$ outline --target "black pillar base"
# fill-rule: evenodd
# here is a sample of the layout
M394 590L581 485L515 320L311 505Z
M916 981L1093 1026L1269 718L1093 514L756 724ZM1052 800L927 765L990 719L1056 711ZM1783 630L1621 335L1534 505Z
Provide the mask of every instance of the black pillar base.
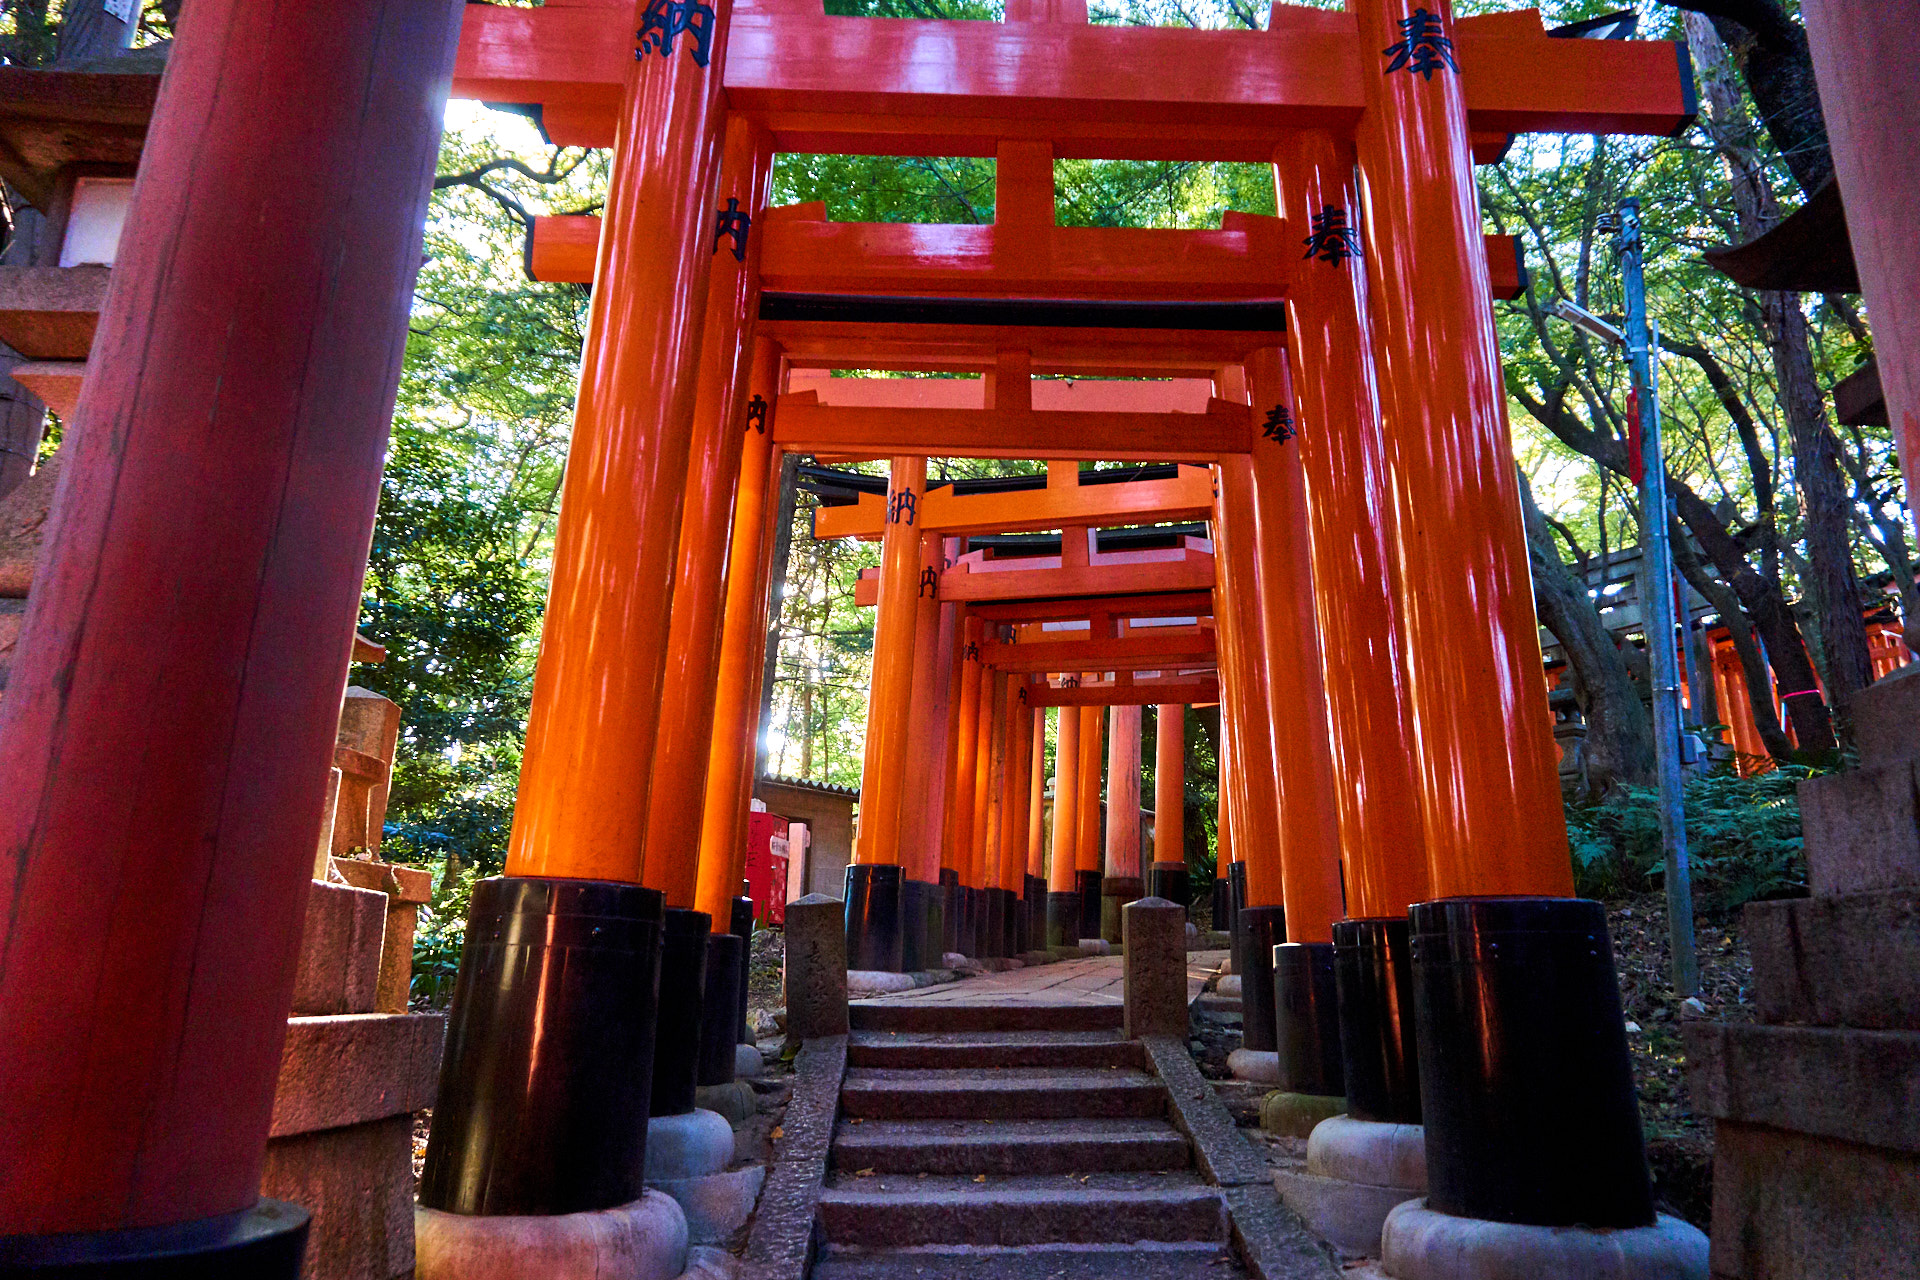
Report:
M967 886L963 891L966 895L967 907L966 927L962 940L964 954L975 958L982 957L985 928L985 900L983 890Z
M1227 928L1231 941L1231 956L1235 973L1244 973L1246 961L1241 945L1243 935L1239 921L1240 913L1247 906L1246 883L1246 868L1244 862L1236 862L1230 865L1227 881L1229 886L1229 922ZM1274 939L1276 943L1284 941L1284 937Z
M1221 877L1212 882L1211 902L1212 931L1224 933L1231 937L1233 931L1231 926L1233 909L1230 880Z
M921 971L939 967L940 955L933 949L938 946L937 919L941 890L939 885L910 879L904 880L902 893L903 941L903 971Z
M1011 889L997 889L991 891L1001 904L999 908L1001 925L999 939L1001 956L1016 957L1022 948L1019 944L1021 901L1018 895Z
M1345 1096L1335 975L1335 949L1332 943L1293 943L1274 946L1270 952L1279 1068L1280 1088L1290 1092L1332 1097Z
M1333 927L1341 1052L1349 1114L1358 1119L1386 1123L1421 1124L1409 921L1403 917L1339 921Z
M650 1116L682 1115L693 1111L702 1049L711 918L707 913L669 907L664 911L656 1039L650 1107Z
M1049 948L1077 948L1081 935L1079 930L1082 911L1081 894L1077 891L1050 891L1046 898L1046 943Z
M903 872L900 867L877 864L854 864L846 868L845 906L847 961L850 970L901 972L904 948L902 913Z
M1004 933L1006 903L999 890L989 888L981 890L981 949L978 954L982 958L1002 958L1006 955L1003 937Z
M0 1275L71 1280L296 1280L301 1272L310 1223L309 1211L295 1204L263 1198L246 1210L166 1226L58 1234L0 1236Z
M644 1188L646 1118L649 1113L664 905L660 892L625 883L496 876L476 885L448 1025L433 1127L419 1197L427 1208L464 1214L554 1215L605 1209L638 1199Z
M737 1007L741 968L740 961L746 950L746 941L736 934L709 934L705 1010L698 1056L698 1085L709 1086L732 1083L735 1078L735 1034L733 1011Z
M1082 870L1076 872L1076 882L1082 902L1079 929L1079 937L1096 939L1101 936L1101 905L1103 872Z
M738 961L738 979L736 991L736 1043L754 1044L748 1025L749 980L753 937L755 928L755 905L751 897L743 893L732 900L731 918L729 931L743 940Z
M1654 1212L1620 998L1603 906L1588 900L1536 898L1455 898L1416 904L1411 908L1412 964L1430 1207L1452 1215L1535 1225L1628 1228L1652 1225Z
M962 912L957 870L944 867L940 873L939 883L942 895L942 931L940 937L940 947L943 954L958 951L959 929Z
M1146 881L1148 895L1176 903L1184 909L1190 908L1191 892L1188 871L1185 862L1164 862L1156 861L1151 864Z
M1271 960L1273 947L1286 941L1284 906L1243 906L1237 914L1237 958L1241 963L1242 1047L1255 1051L1275 1051L1278 1047L1275 1024L1274 977Z
M1023 950L1044 950L1047 946L1047 883L1044 877L1030 875L1025 877L1024 907L1026 932Z

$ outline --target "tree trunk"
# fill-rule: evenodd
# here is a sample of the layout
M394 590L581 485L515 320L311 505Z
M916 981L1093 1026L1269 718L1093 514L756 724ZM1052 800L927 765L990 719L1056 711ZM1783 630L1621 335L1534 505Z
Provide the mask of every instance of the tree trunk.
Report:
M797 478L801 455L788 453L782 457L778 500L774 517L774 548L772 557L768 632L765 649L760 697L755 765L757 774L766 774L766 729L770 717L783 633L783 601L791 556L794 517L797 500Z
M1574 674L1574 692L1586 722L1586 784L1594 799L1606 799L1624 785L1651 786L1654 778L1654 744L1650 720L1624 656L1604 624L1584 582L1568 570L1554 542L1552 532L1538 508L1523 472L1520 484L1536 609L1541 621L1561 643Z
M1727 628L1742 668L1751 716L1766 752L1775 759L1788 759L1794 750L1783 729L1772 696L1772 683L1766 658L1737 596L1723 583L1712 575L1693 553L1681 528L1675 527L1673 542L1676 566L1689 583L1711 603ZM1711 682L1712 670L1705 672L1704 681ZM1722 714L1731 714L1731 708L1724 708Z

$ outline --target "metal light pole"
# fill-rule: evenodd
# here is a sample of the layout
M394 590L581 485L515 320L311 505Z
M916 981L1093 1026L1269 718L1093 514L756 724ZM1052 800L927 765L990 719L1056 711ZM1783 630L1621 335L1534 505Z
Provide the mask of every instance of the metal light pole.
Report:
M1651 589L1641 601L1653 682L1653 715L1673 987L1678 998L1695 995L1698 985L1689 863L1684 816L1680 695L1673 577L1657 380L1643 280L1643 247L1638 201L1630 198L1621 204L1617 242L1624 286L1625 342L1638 407L1642 472L1640 488L1644 534L1642 560Z

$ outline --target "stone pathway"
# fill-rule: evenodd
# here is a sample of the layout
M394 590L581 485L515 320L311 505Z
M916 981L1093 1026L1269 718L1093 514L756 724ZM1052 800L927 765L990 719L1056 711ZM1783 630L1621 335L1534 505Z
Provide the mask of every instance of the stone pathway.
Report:
M1178 1042L1144 1044L1121 1035L1121 958L1089 957L851 1002L845 1069L819 1213L825 1242L812 1273L814 1280L1096 1280L1222 1280L1279 1274L1269 1268L1245 1269L1239 1206L1247 1179L1218 1179L1217 1158L1196 1149L1188 1117L1155 1064L1155 1054L1183 1051ZM1189 996L1196 995L1225 954L1196 953L1189 958Z

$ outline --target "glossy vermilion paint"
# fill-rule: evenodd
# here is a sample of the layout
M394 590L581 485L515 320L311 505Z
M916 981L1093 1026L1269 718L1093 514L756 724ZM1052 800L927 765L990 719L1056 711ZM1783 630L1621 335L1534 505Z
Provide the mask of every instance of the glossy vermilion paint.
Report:
M923 532L920 539L920 581L916 584L914 668L900 827L900 861L909 879L935 884L941 868L945 800L949 710L952 687L955 606L937 600L937 577L944 560L943 541L937 533Z
M1114 877L1136 879L1141 877L1140 857L1141 745L1143 711L1139 705L1119 705L1112 708L1107 756L1105 874Z
M1041 878L1045 873L1045 744L1046 718L1044 708L1030 705L1030 742L1026 759L1029 791L1026 867L1026 875Z
M257 1200L314 857L398 378L459 6L394 0L196 0L161 87L88 371L62 451L67 460L0 718L0 1237L150 1227L245 1210Z
M1569 895L1571 873L1551 730L1484 255L1474 250L1482 232L1460 75L1443 65L1424 76L1379 54L1363 75L1369 106L1357 136L1375 359L1396 494L1404 632L1431 893ZM1415 7L1406 0L1353 0L1363 50L1397 46Z
M1076 890L1080 735L1079 708L1060 707L1057 720L1050 864L1047 872L1049 893L1066 893Z
M888 498L890 519L884 534L862 781L860 818L854 853L856 863L894 865L899 861L899 839L915 662L915 638L921 577L921 538L916 516L925 491L926 458L899 455L891 460Z
M720 239L714 247L693 414L694 441L687 471L659 727L653 761L642 883L664 892L668 906L692 908L696 897L700 828L714 722L714 704L727 585L729 530L735 510L745 436L755 432L745 413L751 323L758 306L757 268L761 238L750 226L742 260L731 251L732 240ZM728 122L721 166L721 189L756 219L764 206L773 161L766 137L737 116Z
M1222 724L1231 723L1228 775L1233 792L1229 816L1235 823L1233 835L1234 860L1247 863L1247 902L1249 906L1284 906L1283 854L1265 673L1261 671L1263 653L1250 460L1243 457L1219 464L1220 490L1215 530L1217 588L1215 614L1220 635L1223 683Z
M1031 746L1031 708L1022 696L1029 679L1023 674L1008 677L1004 707L1006 751L1007 761L1002 788L1002 807L999 885L1018 894L1023 890L1025 870L1028 859L1029 793L1028 757Z
M1154 860L1158 862L1184 862L1184 786L1185 704L1158 704L1156 708L1154 823Z
M1313 553L1306 487L1298 436L1286 439L1261 433L1250 456L1262 646L1259 666L1265 678L1269 730L1278 798L1287 934L1290 942L1331 943L1331 924L1345 915L1341 884L1339 815L1314 598ZM1254 404L1264 413L1292 410L1292 395L1285 376L1284 353L1276 347L1253 352L1246 366Z
M693 35L683 32L666 52L642 52L631 61L620 113L594 293L554 548L553 566L506 869L509 875L639 880L675 576L682 495L691 440L698 348L713 254L714 194L726 114L721 85L732 3L719 0L714 9L707 66L697 63Z
M1076 870L1084 872L1100 872L1103 864L1102 828L1100 801L1106 707L1084 706L1078 709L1080 720L1080 737L1076 845ZM1083 681L1094 673L1083 673Z
M1346 257L1341 247L1303 262L1288 298L1297 437L1295 444L1305 471L1312 528L1312 585L1329 720L1349 914L1359 918L1401 916L1409 904L1429 897L1421 815L1412 762L1414 745L1400 617L1397 519L1376 393L1363 256ZM1274 166L1279 204L1299 226L1333 209L1362 235L1351 146L1321 131L1288 136L1276 150Z
M743 783L749 786L761 667L756 655L763 644L769 587L761 568L770 555L770 490L778 482L770 431L745 431L729 544L720 658L716 671L713 715L699 841L699 864L695 908L717 920L729 919L732 898L740 892L734 872L734 838ZM758 338L753 345L748 391L772 405L780 377L780 351L774 343Z
M999 673L982 663L975 713L975 736L974 767L970 782L971 815L969 825L968 878L962 881L970 887L982 889L992 887L993 867L989 855L999 836L991 824L992 774L995 747L994 734L997 712Z
M979 710L982 698L983 667L979 659L981 624L977 618L967 617L963 622L961 651L960 692L956 707L957 737L949 805L952 816L950 842L951 860L942 864L955 870L963 887L978 888L973 853L977 760L982 746L979 733Z

